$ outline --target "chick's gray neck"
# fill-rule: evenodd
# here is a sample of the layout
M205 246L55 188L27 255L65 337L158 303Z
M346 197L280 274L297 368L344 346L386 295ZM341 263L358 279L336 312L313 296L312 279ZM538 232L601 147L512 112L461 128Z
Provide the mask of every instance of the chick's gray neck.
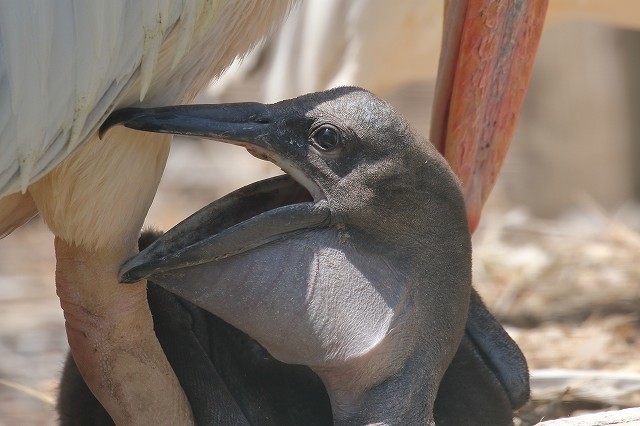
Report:
M404 361L395 373L373 385L363 388L359 382L376 381L375 375L381 372L373 365L369 365L362 369L350 368L331 371L316 371L323 381L330 397L335 426L368 425L435 425L432 415L436 393L442 372L430 370L427 365L428 355L422 349ZM380 357L394 356L392 353L380 354ZM375 364L376 360L372 359L365 362L367 364Z

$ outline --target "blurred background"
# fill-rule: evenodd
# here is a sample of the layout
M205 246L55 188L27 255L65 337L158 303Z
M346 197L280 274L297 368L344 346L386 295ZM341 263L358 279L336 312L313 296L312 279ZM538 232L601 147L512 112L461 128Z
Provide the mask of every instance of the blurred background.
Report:
M523 349L532 369L579 369L585 376L557 370L534 388L534 403L522 410L520 424L582 411L640 405L640 140L640 32L640 3L633 0L588 1L552 0L524 109L504 167L474 239L474 281L488 305ZM234 66L202 96L197 102L274 101L338 85L351 84L363 86L391 102L422 133L428 136L431 104L442 28L442 5L440 1L409 0L405 2L338 0L305 1L271 40ZM67 346L63 320L54 287L53 237L37 217L0 242L0 425L55 424L56 418L52 403ZM281 172L271 164L256 159L240 148L206 141L176 140L158 193L146 223L166 230L209 202L240 186Z

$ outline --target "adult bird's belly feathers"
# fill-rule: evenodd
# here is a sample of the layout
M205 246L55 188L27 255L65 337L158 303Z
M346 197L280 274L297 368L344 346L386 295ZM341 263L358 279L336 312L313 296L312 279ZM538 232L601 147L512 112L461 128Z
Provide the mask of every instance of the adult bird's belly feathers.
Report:
M215 314L256 339L276 358L289 363L308 365L321 378L328 391L336 423L420 424L433 421L433 408L438 386L463 337L470 291L470 236L458 182L443 158L387 104L363 89L348 87L308 95L270 105L252 104L198 105L119 111L104 126L119 124L141 130L206 137L244 146L253 154L276 163L297 182L285 177L258 183L230 195L188 218L123 266L120 277L128 283L147 277L166 289ZM249 201L264 198L266 203L238 217ZM228 207L234 220L224 219Z
M236 58L260 41L284 16L292 1L255 1L239 2L188 0L65 1L52 3L29 1L0 3L0 197L0 235L6 234L38 212L56 236L57 290L65 315L69 343L84 376L117 422L142 424L159 419L168 422L189 420L189 408L184 399L174 407L161 403L163 397L176 399L182 392L154 335L144 287L125 289L117 284L117 271L123 260L135 252L137 236L158 184L168 153L170 137L141 136L120 129L101 142L95 131L114 108L130 105L159 105L188 101ZM154 386L167 390L164 394L152 395L145 391Z

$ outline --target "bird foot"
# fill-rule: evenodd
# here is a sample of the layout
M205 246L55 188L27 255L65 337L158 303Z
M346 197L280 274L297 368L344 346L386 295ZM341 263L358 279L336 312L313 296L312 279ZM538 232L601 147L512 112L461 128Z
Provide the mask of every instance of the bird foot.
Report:
M56 274L56 288L64 314L68 339L75 362L89 387L117 424L193 424L189 403L154 334L152 318L147 302L145 283L124 286L117 282L117 271L123 257L110 251L101 252L72 245L57 237L55 243L57 263Z

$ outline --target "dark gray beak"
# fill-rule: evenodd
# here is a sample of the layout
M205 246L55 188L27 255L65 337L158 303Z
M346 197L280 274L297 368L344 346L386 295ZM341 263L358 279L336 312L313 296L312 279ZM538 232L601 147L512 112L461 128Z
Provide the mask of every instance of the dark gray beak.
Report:
M257 157L273 162L286 170L291 167L287 159L295 158L297 150L305 148L303 143L291 144L292 138L286 134L285 126L279 125L289 111L278 104L268 105L257 103L234 103L230 104L206 105L187 105L142 109L130 108L119 110L112 114L101 127L99 133L101 137L111 126L122 125L132 129L151 132L191 136L217 140L245 147L251 153Z
M283 237L326 222L328 214L323 195L318 186L299 165L308 148L304 117L298 126L291 126L292 109L283 103L268 105L256 103L238 103L214 105L190 105L143 109L124 109L111 114L100 130L101 135L115 124L138 130L208 138L242 146L257 157L271 161L292 175L298 184L288 179L262 181L235 192L203 209L181 223L137 256L126 262L121 270L121 282L134 282L150 275L216 260L249 250ZM300 185L304 186L312 198L301 204ZM231 221L220 218L233 217ZM246 216L250 212L257 217ZM284 124L288 117L289 125Z
M124 283L133 283L150 276L232 257L281 239L322 226L329 220L329 211L323 199L317 203L312 203L305 189L286 174L257 182L235 191L222 198L211 203L181 222L134 257L125 262L120 271L120 281ZM202 282L208 282L208 276L202 276Z
M257 103L239 103L208 105L186 105L143 109L129 108L114 112L100 128L99 134L103 135L109 128L118 125L141 131L191 136L216 140L244 147L254 156L272 162L294 177L298 182L306 188L316 201L324 197L322 191L301 164L306 162L308 147L308 124L303 114L291 107L292 100L269 105Z
M100 129L100 137L110 128L116 125L121 125L133 129L151 132L214 138L227 141L248 142L253 142L271 131L270 126L273 121L269 109L266 105L257 103L237 103L233 104L205 105L187 105L152 108L127 108L119 110L109 116Z

